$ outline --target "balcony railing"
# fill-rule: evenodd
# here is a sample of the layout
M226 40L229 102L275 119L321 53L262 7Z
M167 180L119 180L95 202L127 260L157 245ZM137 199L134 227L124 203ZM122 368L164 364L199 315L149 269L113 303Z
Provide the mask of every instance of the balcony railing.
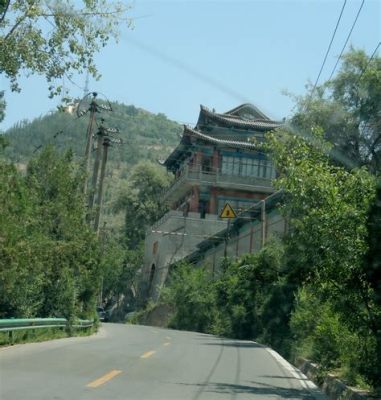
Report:
M229 175L221 173L221 170L216 169L204 170L201 165L192 166L186 165L180 172L180 173L170 187L165 191L164 196L165 200L168 200L182 188L187 189L191 186L203 184L219 187L225 187L233 189L247 190L251 191L262 190L267 193L271 193L273 188L272 186L271 179L253 176Z

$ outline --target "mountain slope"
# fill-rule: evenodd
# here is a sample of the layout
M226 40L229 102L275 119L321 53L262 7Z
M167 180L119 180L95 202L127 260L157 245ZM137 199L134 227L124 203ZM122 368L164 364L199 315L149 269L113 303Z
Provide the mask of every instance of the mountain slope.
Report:
M129 105L112 102L113 112L104 112L97 114L97 122L99 126L101 118L105 119L105 127L117 127L120 131L119 135L125 143L121 146L115 146L110 152L110 160L118 162L125 162L131 166L142 159L154 160L165 157L178 142L178 135L181 131L180 125L170 120L163 114L156 115L142 109ZM88 120L88 114L80 118L75 115L59 111L37 118L30 122L26 121L20 122L5 132L10 144L7 150L7 156L14 162L25 162L42 146L50 143L55 145L59 149L71 148L77 157L83 156L85 145Z
M103 215L102 221L107 223L108 228L114 230L120 230L124 223L124 212L114 214L113 205L118 198L121 191L126 189L126 180L133 166L142 160L156 161L165 158L178 143L178 136L182 130L182 126L168 119L164 114L154 114L139 108L114 102L112 104L113 112L103 112L97 115L97 125L101 124L101 118L105 118L104 125L108 127L115 127L119 129L119 136L123 141L123 145L110 148L106 173ZM85 149L87 124L89 120L88 114L80 118L73 114L66 113L62 111L57 111L48 115L29 121L20 122L4 133L10 143L6 150L6 157L18 164L19 168L24 168L29 159L36 155L41 147L48 144L54 144L59 150L72 149L76 158L80 161L83 157ZM158 163L156 168L163 168Z

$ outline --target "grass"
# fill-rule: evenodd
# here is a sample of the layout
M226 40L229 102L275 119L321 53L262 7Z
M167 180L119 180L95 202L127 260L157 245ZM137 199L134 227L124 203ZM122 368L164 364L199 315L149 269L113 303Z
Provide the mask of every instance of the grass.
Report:
M41 342L55 339L66 338L74 336L89 336L97 331L97 326L92 327L77 329L73 329L70 335L65 328L60 327L54 328L21 330L13 331L11 337L8 332L0 332L0 346L6 346L14 344L28 343L37 342Z

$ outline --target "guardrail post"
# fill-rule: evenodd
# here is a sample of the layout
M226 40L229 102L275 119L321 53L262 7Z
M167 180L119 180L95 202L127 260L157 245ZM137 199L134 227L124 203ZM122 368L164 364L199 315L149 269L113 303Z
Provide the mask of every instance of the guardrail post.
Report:
M15 344L13 342L14 337L13 339L13 332L12 330L8 332L8 341L10 345L11 345Z

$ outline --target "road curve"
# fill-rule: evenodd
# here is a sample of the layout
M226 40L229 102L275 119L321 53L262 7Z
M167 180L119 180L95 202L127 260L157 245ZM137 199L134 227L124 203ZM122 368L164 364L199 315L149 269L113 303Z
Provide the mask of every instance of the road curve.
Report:
M105 324L96 336L55 340L48 342L21 345L0 349L0 400L7 400L159 400L202 400L227 399L231 400L252 399L325 399L315 386L283 360L277 353L250 341L231 340L193 332L185 332L142 326L115 324Z

